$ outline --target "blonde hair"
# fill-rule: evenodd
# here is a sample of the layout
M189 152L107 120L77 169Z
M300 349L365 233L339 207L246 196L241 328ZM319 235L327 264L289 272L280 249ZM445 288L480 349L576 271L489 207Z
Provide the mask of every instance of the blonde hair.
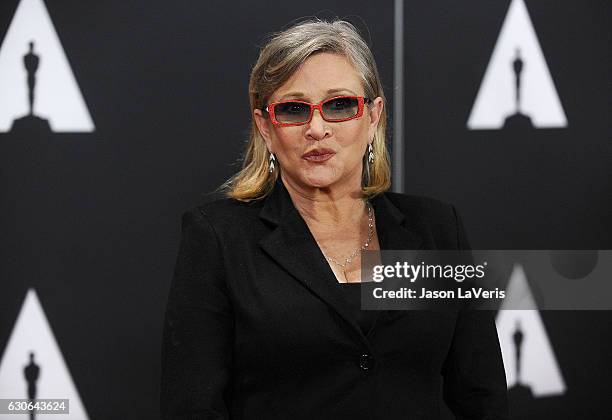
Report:
M315 53L326 52L342 55L354 66L361 78L366 97L371 98L381 97L386 105L384 93L372 52L357 30L351 23L341 20L328 21L316 19L306 21L274 34L260 52L259 57L252 70L249 83L250 110L263 108L273 92L283 85L304 62ZM272 173L269 172L269 154L265 143L252 116L250 137L245 150L241 170L221 185L217 190L224 191L227 197L246 202L265 197L272 189L282 169L278 163ZM391 185L389 156L386 145L386 130L387 114L384 106L372 144L374 155L374 163L368 164L368 152L364 154L363 161L362 190L366 200L388 189Z

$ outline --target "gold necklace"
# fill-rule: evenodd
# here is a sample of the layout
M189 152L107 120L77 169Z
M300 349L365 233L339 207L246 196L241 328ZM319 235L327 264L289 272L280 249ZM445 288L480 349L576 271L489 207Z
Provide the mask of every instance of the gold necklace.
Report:
M363 250L367 250L369 246L372 239L374 230L373 213L370 203L366 200L366 204L368 211L368 236L366 241L363 246L354 250L349 256L350 257L345 258L344 263L341 263L331 257L325 256L327 260L341 267L346 282L348 283L348 279L346 275L346 266L352 262L355 257L359 252Z

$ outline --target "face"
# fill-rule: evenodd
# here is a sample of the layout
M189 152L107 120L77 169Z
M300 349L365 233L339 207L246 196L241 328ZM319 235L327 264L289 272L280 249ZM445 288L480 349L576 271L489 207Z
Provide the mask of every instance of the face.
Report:
M272 125L269 117L260 110L254 110L254 117L258 128L267 145L268 151L274 153L280 165L283 179L296 187L305 190L341 187L357 190L361 188L362 168L362 160L368 145L373 139L383 107L383 100L379 98L369 98L374 101L365 105L362 117L342 122L329 122L324 120L318 110L314 110L312 120L304 125L281 127ZM308 58L289 80L273 93L268 103L296 99L316 104L336 96L365 96L359 75L345 57L329 53L318 53ZM316 161L303 157L309 151L324 148L334 152L330 158L324 161Z

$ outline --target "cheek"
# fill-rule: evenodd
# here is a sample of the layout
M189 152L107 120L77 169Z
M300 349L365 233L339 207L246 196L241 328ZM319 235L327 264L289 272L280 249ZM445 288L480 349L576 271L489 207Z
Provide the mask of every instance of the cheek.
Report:
M356 156L361 159L362 152L365 153L365 149L367 145L367 130L363 130L363 128L359 126L354 128L345 130L337 136L338 142L342 147L342 151L346 154L350 154L352 158Z
M301 133L296 130L292 128L290 131L286 129L279 132L275 135L277 153L283 155L287 159L294 159L301 156L300 152L302 148L300 144L301 138Z

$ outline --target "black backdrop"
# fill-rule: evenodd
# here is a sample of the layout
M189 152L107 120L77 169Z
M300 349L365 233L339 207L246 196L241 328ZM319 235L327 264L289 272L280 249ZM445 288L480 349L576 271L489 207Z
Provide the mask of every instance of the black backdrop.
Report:
M35 288L90 418L158 418L160 339L165 301L178 248L180 214L233 173L249 129L248 75L264 36L303 16L346 17L367 30L393 114L393 94L405 94L405 192L427 195L454 203L462 214L474 249L612 249L610 86L610 7L607 1L526 1L528 9L570 125L566 128L514 132L495 130L471 131L465 126L510 1L410 1L404 5L404 91L393 92L394 2L347 1L271 2L118 1L88 2L69 0L45 2L96 128L94 133L0 134L0 280L0 351L7 343L28 287ZM588 311L541 313L568 388L566 395L531 401L513 409L531 414L525 418L605 418L610 406L605 398L611 374L611 313ZM6 33L19 0L3 0L0 4L0 38ZM218 110L229 107L234 110L229 118Z

